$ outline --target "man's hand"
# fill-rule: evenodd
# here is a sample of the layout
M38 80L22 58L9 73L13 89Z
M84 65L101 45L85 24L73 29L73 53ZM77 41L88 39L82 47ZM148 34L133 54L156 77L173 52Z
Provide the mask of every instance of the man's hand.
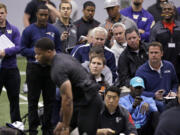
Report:
M0 58L3 58L5 55L5 51L4 50L0 50Z
M143 103L140 110L140 113L144 114L149 111L149 104L147 103Z
M137 96L134 101L133 106L133 108L135 108L141 104L142 100L142 98L141 100L139 96Z
M63 123L59 122L58 123L55 129L54 130L54 134L57 135L69 135L70 134L69 131L69 127L65 127L65 125Z
M113 35L112 29L111 27L108 31L108 34L107 39L110 40L111 40L111 39Z
M61 41L67 40L67 39L69 35L70 34L66 31L64 31L61 35L61 39L60 37Z
M98 129L97 131L97 135L111 135L115 134L115 131L109 128L105 128L101 129Z
M51 4L47 3L46 2L46 6L47 6L49 10L53 10L54 8Z
M161 89L155 92L155 99L158 100L163 100L163 95L165 92L165 90Z
M143 34L145 31L142 29L140 29L138 30L140 34Z

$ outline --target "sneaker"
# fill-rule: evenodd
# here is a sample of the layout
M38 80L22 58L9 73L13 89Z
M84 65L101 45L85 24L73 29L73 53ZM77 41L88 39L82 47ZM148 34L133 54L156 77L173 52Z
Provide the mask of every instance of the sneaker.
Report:
M24 129L24 125L23 122L17 121L15 121L15 122L11 124L12 123L6 123L7 126L13 128L17 129L21 131L25 130Z

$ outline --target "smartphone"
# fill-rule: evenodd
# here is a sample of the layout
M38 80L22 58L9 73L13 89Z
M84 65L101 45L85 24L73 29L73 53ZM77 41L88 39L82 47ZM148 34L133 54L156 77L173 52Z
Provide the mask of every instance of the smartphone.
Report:
M141 101L143 101L143 100L140 96L136 96L136 100L137 99Z

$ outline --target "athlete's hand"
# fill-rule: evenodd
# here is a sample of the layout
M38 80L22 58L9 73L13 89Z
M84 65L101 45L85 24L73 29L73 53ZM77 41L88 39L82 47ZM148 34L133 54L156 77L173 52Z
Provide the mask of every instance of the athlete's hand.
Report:
M59 122L58 121L58 125L57 123L55 130L54 128L54 134L57 135L69 135L70 134L69 131L69 127L65 127L65 125L63 123Z

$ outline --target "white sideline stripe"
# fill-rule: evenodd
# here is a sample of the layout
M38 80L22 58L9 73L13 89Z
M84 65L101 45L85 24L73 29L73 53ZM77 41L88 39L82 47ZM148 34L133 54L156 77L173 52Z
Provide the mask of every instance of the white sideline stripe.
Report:
M24 100L27 101L27 97L20 94L19 93L19 97Z
M22 95L23 94L19 94L19 97L23 100L27 101L27 97ZM43 105L42 101L41 103L40 101L38 104L39 107L42 107ZM6 88L5 90L4 86L2 90L6 92Z
M24 104L28 104L28 102L20 102L19 104L23 105Z
M39 107L43 107L43 103L41 102L39 102L38 105Z
M26 72L22 71L20 71L20 75L26 75Z

